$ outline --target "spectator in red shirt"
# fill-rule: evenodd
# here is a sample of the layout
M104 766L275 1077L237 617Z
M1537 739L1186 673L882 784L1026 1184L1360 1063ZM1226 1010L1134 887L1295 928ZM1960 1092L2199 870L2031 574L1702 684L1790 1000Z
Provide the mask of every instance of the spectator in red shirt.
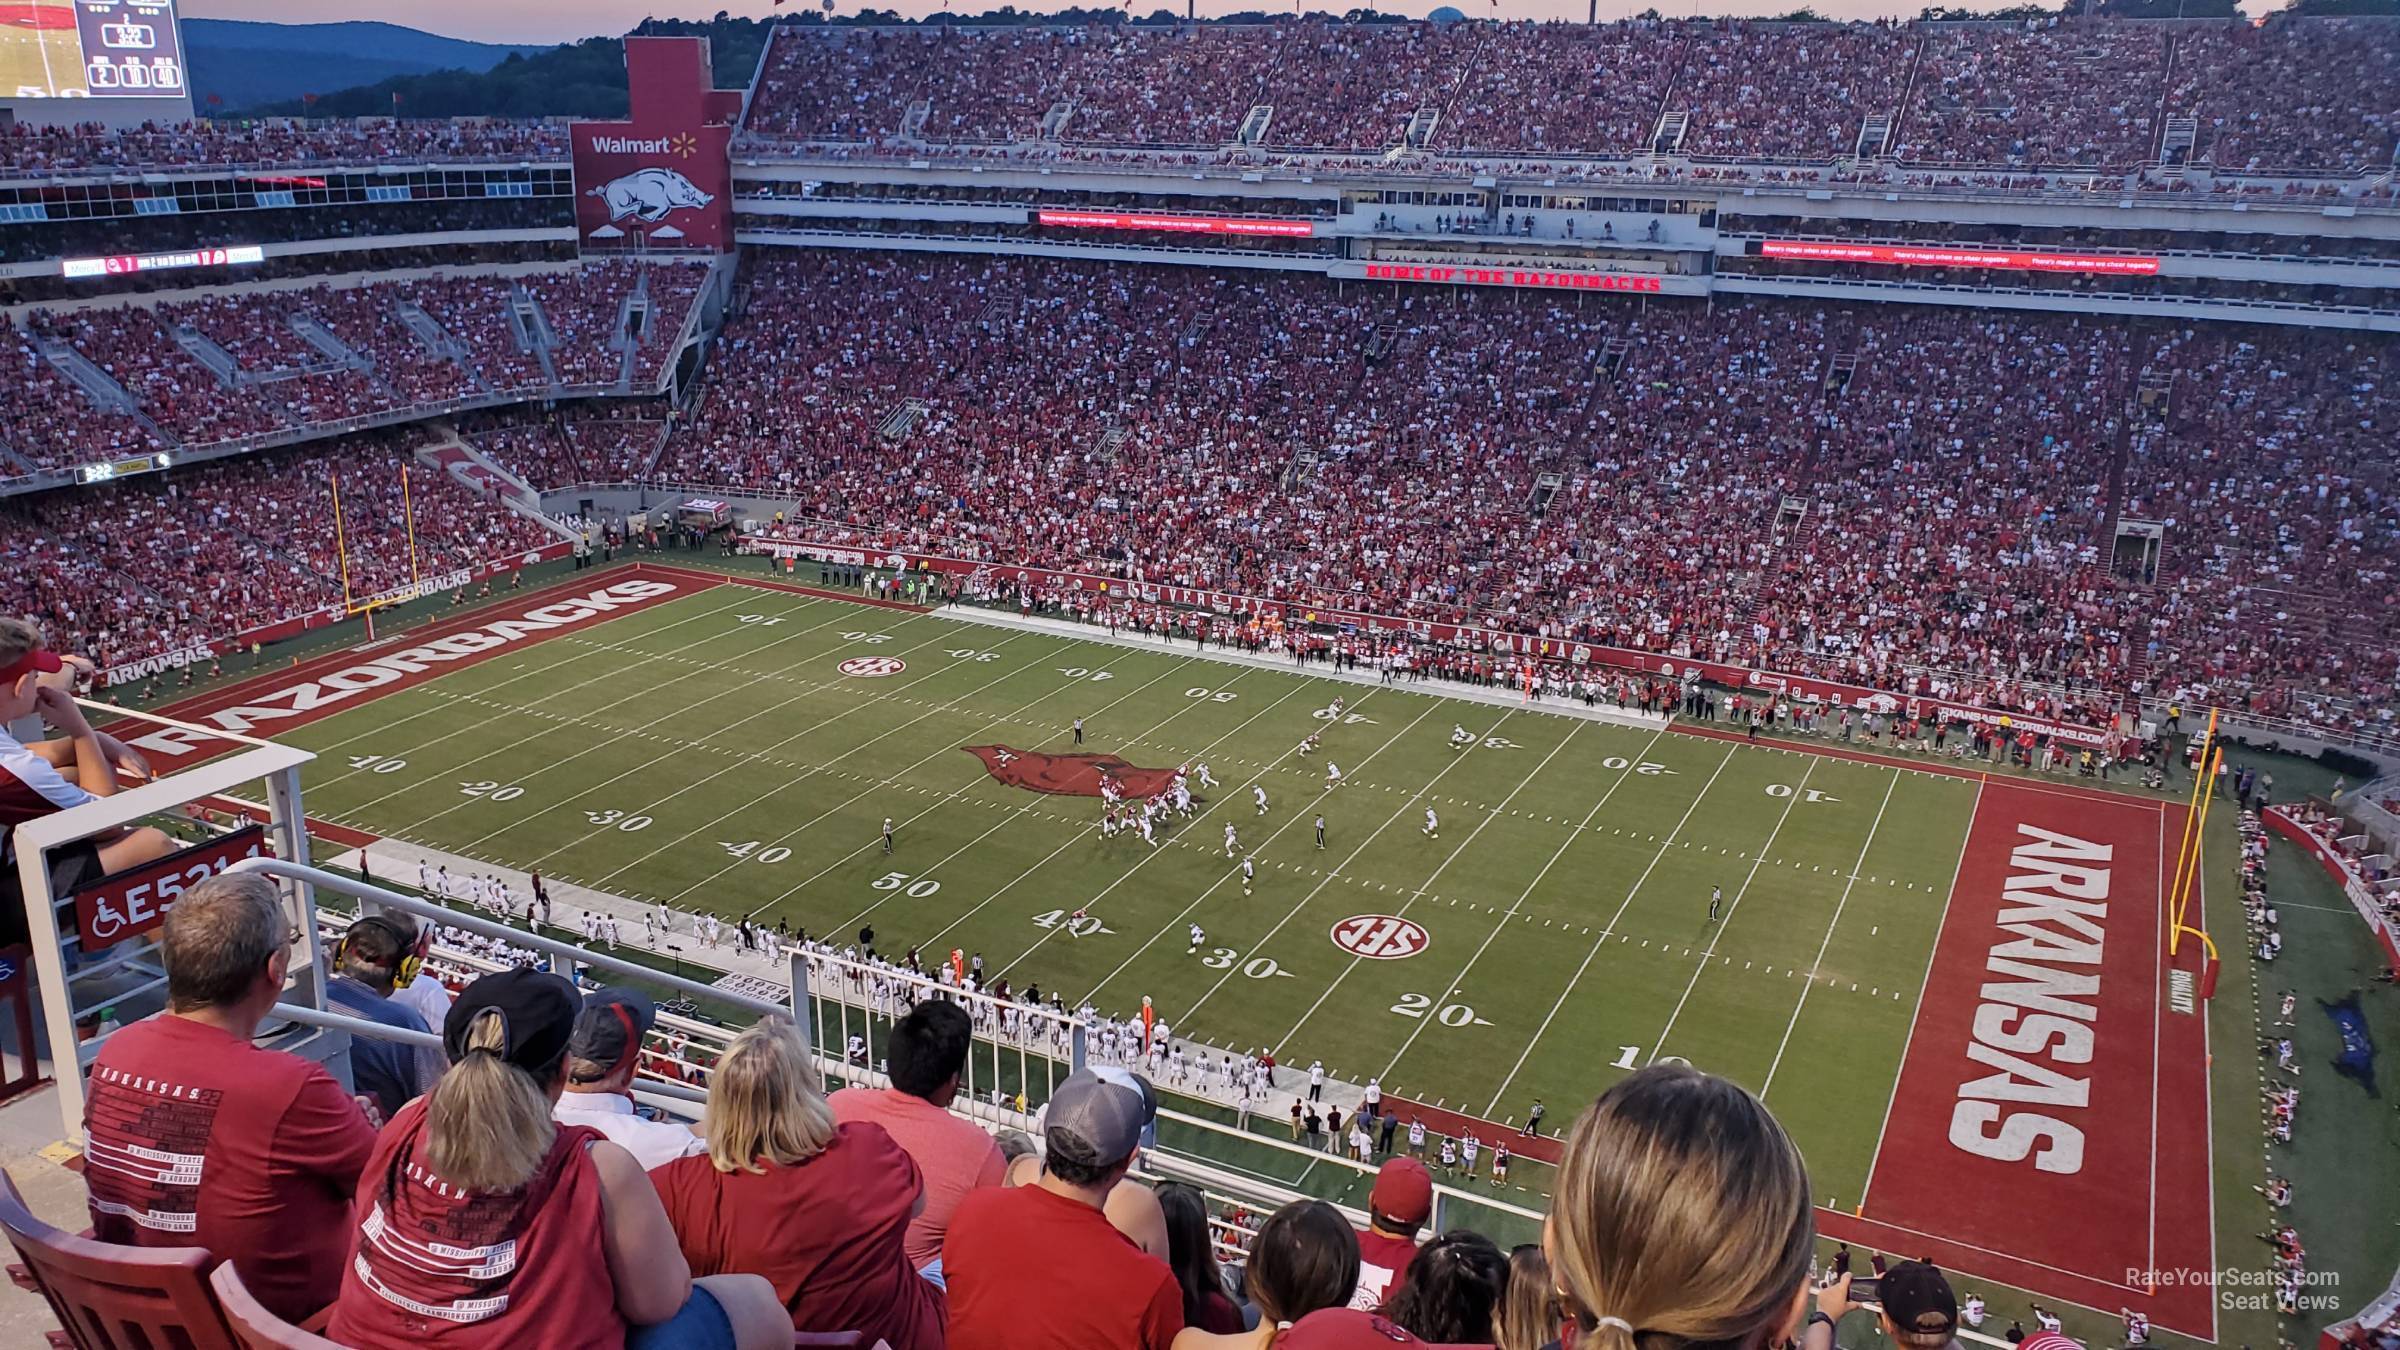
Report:
M1061 1082L1045 1110L1043 1174L1030 1186L974 1191L955 1212L942 1251L950 1304L949 1344L955 1350L1166 1350L1183 1324L1181 1290L1165 1262L1138 1249L1100 1211L1111 1190L1127 1173L1155 1114L1155 1098L1146 1080L1106 1065L1080 1070Z
M155 1247L200 1246L233 1263L245 1286L267 1307L290 1321L303 1321L334 1300L344 1251L338 1239L350 1195L376 1139L360 1104L316 1062L252 1045L252 1037L283 988L294 930L271 880L247 872L211 878L191 887L168 913L162 932L168 1003L166 1013L127 1027L104 1040L90 1076L84 1122L88 1141L85 1172L95 1235L106 1242Z
M861 1331L900 1350L943 1350L944 1310L940 1288L919 1275L904 1251L904 1233L924 1194L917 1166L883 1126L841 1122L816 1090L804 1047L791 1021L770 1017L757 1023L730 1043L711 1076L705 1125L708 1153L671 1162L651 1173L684 1256L700 1274L752 1271L768 1278L798 1331Z
M1369 1227L1356 1233L1362 1261L1355 1292L1348 1300L1351 1307L1369 1310L1379 1308L1402 1288L1416 1253L1416 1236L1431 1213L1432 1183L1428 1169L1417 1158L1402 1156L1389 1159L1380 1168L1369 1198Z
M791 1328L766 1281L747 1275L694 1282L649 1178L626 1151L587 1126L558 1126L550 1113L564 1086L568 1045L580 1002L574 987L556 975L521 969L484 976L465 988L445 1019L443 1040L453 1066L431 1092L407 1104L376 1141L354 1202L349 1256L328 1336L354 1350L418 1350L430 1346L493 1350L644 1350L762 1350L790 1344Z
M946 1001L930 1000L920 1003L893 1025L886 1042L891 1088L846 1087L830 1096L834 1117L843 1124L870 1123L880 1127L907 1152L923 1179L924 1205L908 1225L905 1247L911 1263L941 1284L941 1247L948 1223L958 1204L974 1189L1003 1184L1005 1161L992 1135L947 1110L956 1095L973 1035L971 1020L962 1008Z
M0 946L26 940L28 933L14 858L14 826L115 793L119 766L147 777L148 765L121 743L94 730L71 695L71 681L89 675L89 663L45 650L41 628L16 617L0 617L0 831L9 832L4 900L0 900ZM92 880L172 853L177 845L158 829L113 829L54 849L49 855L54 894L63 894ZM3 729L36 713L62 734L61 739L24 745Z
M1788 1135L1757 1099L1730 1081L1677 1065L1655 1065L1613 1084L1575 1124L1565 1145L1543 1241L1564 1303L1583 1328L1578 1350L1631 1350L1645 1337L1755 1349L1796 1335L1811 1293L1808 1278L1815 1236L1807 1171Z

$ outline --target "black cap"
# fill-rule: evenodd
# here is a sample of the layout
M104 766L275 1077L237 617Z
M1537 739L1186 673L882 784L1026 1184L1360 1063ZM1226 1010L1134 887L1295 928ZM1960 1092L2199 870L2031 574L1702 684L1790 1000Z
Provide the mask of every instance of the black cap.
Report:
M468 1030L477 1014L489 1008L501 1014L504 1029L500 1058L530 1073L546 1072L558 1063L565 1051L582 1000L573 986L560 976L528 969L514 969L486 975L469 984L453 1003L445 1019L443 1034L444 1048L453 1063L465 1059Z
M1880 1278L1879 1301L1886 1315L1902 1333L1952 1335L1958 1326L1958 1306L1952 1288L1936 1267L1923 1261L1905 1261L1889 1267Z
M568 1050L571 1057L599 1066L598 1072L576 1075L575 1082L598 1082L616 1071L639 1049L643 1035L655 1024L655 1003L637 990L621 987L606 987L586 995L574 1023Z

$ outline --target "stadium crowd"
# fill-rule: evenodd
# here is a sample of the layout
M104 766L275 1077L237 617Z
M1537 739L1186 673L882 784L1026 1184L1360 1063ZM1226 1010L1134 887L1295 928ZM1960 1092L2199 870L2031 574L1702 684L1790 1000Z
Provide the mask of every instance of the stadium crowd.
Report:
M396 161L433 162L508 159L564 159L568 149L565 124L478 119L412 120L389 119L321 120L265 118L252 120L203 119L114 128L93 124L41 125L19 122L0 127L0 174L50 174L89 170L148 169L214 165L287 168L385 164Z
M1812 1192L1801 1156L1775 1118L1742 1088L1683 1066L1652 1066L1600 1093L1565 1134L1543 1240L1506 1252L1472 1228L1432 1233L1434 1182L1416 1155L1394 1155L1377 1171L1362 1229L1317 1199L1212 1226L1207 1198L1189 1187L1135 1182L1160 1102L1150 1081L1116 1065L1080 1069L1054 1084L1029 1135L995 1136L952 1111L974 1035L967 1012L942 997L918 1003L889 1027L889 1077L826 1094L793 1023L768 1016L707 1056L705 1110L696 1126L646 1116L630 1096L639 1067L685 1047L657 1031L657 1005L632 987L592 988L493 952L497 969L451 987L419 973L433 935L398 913L358 918L329 950L326 989L340 1009L441 1043L359 1042L347 1087L314 1062L252 1044L296 957L280 895L263 875L232 873L190 888L164 921L167 1011L109 1035L92 1068L85 1175L95 1236L108 1243L209 1249L268 1313L294 1323L322 1315L336 1344L374 1350L441 1338L458 1344L782 1348L798 1333L857 1332L894 1350L1074 1345L1200 1350L1426 1344L1531 1350L1557 1343L1626 1350L1648 1335L1829 1350L1853 1303L1847 1248L1819 1271ZM1877 1260L1876 1327L1908 1350L1942 1350L1984 1306L1927 1262ZM199 1164L165 1176L143 1160L168 1146ZM216 1104L203 1119L162 1108L198 1096ZM1658 1226L1662 1204L1691 1221Z
M351 593L363 599L428 576L493 562L556 540L546 529L418 464L410 474L415 526L413 553L399 477L425 433L394 431L354 435L285 450L200 464L102 486L17 499L0 518L0 554L9 561L0 582L0 609L37 618L69 649L89 654L105 668L343 605L343 564L334 546L329 478L340 478Z
M1315 19L1231 27L783 30L770 52L746 130L760 142L1017 144L1043 139L1105 152L1139 147L1216 148L1231 143L1252 106L1272 107L1264 144L1279 149L1383 152L1396 145L1421 108L1441 114L1429 148L1447 156L1643 154L1672 115L1688 124L1680 144L1658 147L1705 158L1826 162L1856 153L1870 116L1892 123L1887 152L1910 164L2128 168L2159 158L2163 116L2200 119L2195 156L2238 171L2371 170L2390 162L2400 70L2388 24L2279 17L2255 28L2246 21L2168 25L2106 20L1917 25L1630 20L1599 26L1554 23L1344 24ZM1055 105L1072 108L1063 125L1044 126ZM2331 105L2315 91L2344 89Z
M2371 449L2393 418L2381 344L2370 339L2224 327L2157 334L2061 315L1773 302L1585 308L1560 297L1407 292L1064 262L843 255L758 261L747 314L725 333L701 410L668 444L657 478L754 490L864 542L1597 642L1915 692L2045 686L2052 702L2093 702L2132 689L2371 730L2400 670L2390 612L2355 589L2391 585L2400 518L2391 469ZM2105 537L2118 517L2165 523L2173 551L2156 578L2120 575ZM2331 606L2339 577L2362 617L2327 620L2341 641L2328 661L2317 625L2289 621L2298 592ZM927 407L899 443L854 456L910 398ZM2152 377L2169 389L2156 421L2128 428L2124 409Z
M544 389L554 383L542 364L546 354L559 384L614 387L623 372L639 387L656 386L707 278L699 267L603 263L515 276L477 273L366 281L355 285L227 291L197 299L29 311L6 331L27 375L0 387L0 443L33 468L67 467L153 447L146 428L121 414L83 415L92 402L43 356L42 341L62 343L117 383L175 447L195 448L452 400ZM182 329L233 358L233 374L222 377L176 337ZM530 303L543 318L532 349L520 342L511 311ZM437 351L401 317L419 310L449 342ZM301 323L316 325L350 352L344 360L308 341ZM618 331L635 293L646 296L647 314L636 333Z

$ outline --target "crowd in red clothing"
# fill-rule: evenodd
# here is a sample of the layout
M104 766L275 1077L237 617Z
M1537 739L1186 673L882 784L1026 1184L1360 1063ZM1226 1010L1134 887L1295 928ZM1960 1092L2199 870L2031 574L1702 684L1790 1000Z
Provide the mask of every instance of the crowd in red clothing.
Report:
M479 274L425 276L352 285L232 291L188 300L32 312L0 334L25 376L0 385L0 442L32 468L55 468L159 448L193 448L435 403L547 389L540 351L547 351L559 385L615 387L623 371L641 388L658 382L707 277L702 268L605 263L525 275ZM90 413L93 403L41 354L43 340L64 344L117 382L168 439L160 443L132 416ZM547 348L527 348L510 313L522 301L532 301L547 320ZM222 377L176 337L180 331L220 349L236 364L232 379ZM638 335L618 335L637 288L649 305ZM302 324L333 337L349 358L310 342ZM438 346L403 321L408 310L421 311Z
M488 1350L519 1344L764 1350L804 1333L856 1332L893 1350L989 1350L1050 1344L1198 1350L1442 1345L1516 1350L1596 1339L1607 1326L1683 1318L1707 1301L1725 1340L1833 1350L1833 1324L1852 1311L1847 1247L1821 1279L1807 1166L1781 1124L1741 1087L1681 1065L1650 1066L1600 1092L1563 1138L1542 1241L1507 1252L1470 1227L1434 1231L1436 1185L1418 1156L1394 1156L1377 1171L1360 1226L1324 1200L1294 1199L1226 1244L1212 1241L1208 1198L1193 1186L1144 1183L1162 1100L1151 1082L1116 1064L1080 1068L1049 1085L1031 1136L1000 1140L953 1108L975 1047L970 1014L933 990L887 1030L888 1078L831 1093L801 1031L779 1014L739 1031L711 1061L699 1124L644 1116L634 1076L656 1038L657 1005L629 984L593 989L537 968L498 969L448 989L410 968L427 947L409 915L391 910L349 924L326 972L343 1008L392 1028L438 1032L439 1051L367 1040L412 1081L393 1101L366 1094L355 1050L346 1085L326 1066L253 1043L296 958L281 897L261 873L210 877L185 893L163 923L167 1011L102 1035L90 1076L85 1177L96 1238L129 1247L205 1247L272 1316L297 1322L324 1311L333 1343L372 1350L443 1341ZM1880 1329L1904 1345L1938 1346L1957 1333L1963 1307L1931 1264L1876 1259ZM1697 1219L1661 1233L1661 1205Z
M352 596L362 597L534 548L555 538L541 527L419 465L409 475L416 527L413 560L399 474L421 436L396 431L338 438L295 449L215 461L101 487L55 491L0 516L0 609L41 621L64 650L85 651L104 666L216 639L342 603L342 564L335 547L330 479L339 476Z
M1555 296L1339 289L1324 281L1042 261L840 254L758 262L747 315L727 331L696 419L670 440L656 478L751 488L880 543L1586 640L1901 689L1963 693L1980 684L2047 686L2064 702L2147 693L2249 702L2255 710L2370 731L2400 659L2386 604L2400 527L2392 467L2373 448L2393 423L2382 342L2356 335L2220 328L2162 337L2066 315L1776 302L1584 307ZM2114 565L2109 493L2122 473L2114 517L2166 524L2169 544L2154 577ZM2336 643L2289 615L2296 590L2339 608ZM2163 378L2171 388L2156 417L2118 433L2139 384ZM924 410L895 444L877 434L913 398Z
M1597 26L1559 23L1345 24L1313 19L1230 27L783 29L769 55L746 128L759 140L1012 145L1044 140L1101 150L1141 146L1215 148L1230 144L1253 106L1273 108L1264 143L1272 149L1382 152L1398 145L1420 109L1441 117L1427 148L1441 155L1622 155L1648 152L1669 113L1686 115L1682 142L1660 148L1696 156L1825 162L1857 153L1868 117L1888 118L1893 134L1878 151L1923 164L2129 167L2160 158L2162 118L2199 118L2193 157L2239 171L2354 170L2389 164L2396 130L2389 115L2400 92L2400 36L2372 21L2302 19L2174 25L2108 20L1925 25L1657 21L1653 17ZM1072 109L1064 124L1044 125L1057 105Z

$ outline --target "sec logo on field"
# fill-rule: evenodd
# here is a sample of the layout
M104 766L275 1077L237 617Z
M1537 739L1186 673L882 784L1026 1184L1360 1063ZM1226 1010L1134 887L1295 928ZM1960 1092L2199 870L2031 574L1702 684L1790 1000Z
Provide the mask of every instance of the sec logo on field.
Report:
M1335 945L1359 957L1382 960L1406 958L1419 954L1429 945L1430 935L1420 924L1396 916L1370 914L1350 917L1334 925L1330 934Z
M837 668L842 675L858 677L885 677L899 673L906 669L906 663L898 658L886 657L858 657L842 661Z

